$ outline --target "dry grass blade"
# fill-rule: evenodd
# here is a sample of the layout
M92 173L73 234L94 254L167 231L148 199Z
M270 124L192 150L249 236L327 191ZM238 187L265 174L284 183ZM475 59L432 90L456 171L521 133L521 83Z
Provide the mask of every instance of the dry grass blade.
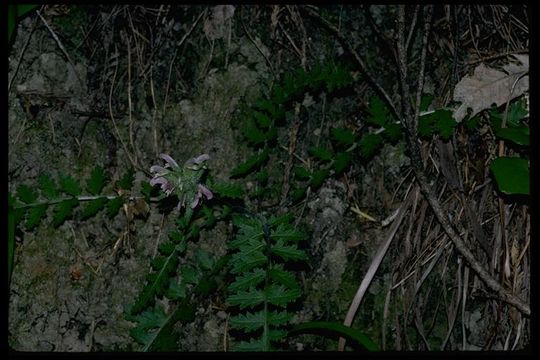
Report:
M415 191L410 191L401 206L399 214L394 221L389 231L388 236L384 242L380 246L375 256L370 265L366 274L359 287L351 304L344 321L344 326L350 326L354 318L365 293L372 281L376 272L385 256L392 241L403 220L404 216L412 201ZM339 341L338 350L343 352L345 345L345 339L340 337Z

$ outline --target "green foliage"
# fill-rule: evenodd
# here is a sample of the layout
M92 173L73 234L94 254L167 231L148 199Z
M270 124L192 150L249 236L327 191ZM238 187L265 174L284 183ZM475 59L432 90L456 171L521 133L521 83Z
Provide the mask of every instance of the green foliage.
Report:
M131 336L139 343L143 345L142 352L157 351L177 351L177 346L178 336L174 333L173 328L178 321L188 322L193 320L195 316L195 310L193 305L183 301L176 309L172 311L170 315L166 315L162 308L156 305L137 315L126 314L126 318L131 321L136 322L138 325L130 330Z
M93 195L99 195L101 192L105 184L105 176L103 168L99 166L96 166L92 172L90 177L87 182L87 190Z
M317 147L311 147L308 151L311 155L322 161L329 161L333 158L333 153L328 149L324 147L319 146Z
M331 131L333 139L336 140L337 143L341 145L348 146L352 145L355 141L356 140L355 136L351 130L350 129L342 128L333 128Z
M379 148L382 142L382 136L379 134L372 133L363 136L359 143L361 154L365 159L368 159L375 155L376 152Z
M274 344L282 339L287 334L283 328L287 326L292 316L287 310L288 306L302 295L300 287L292 273L284 268L289 260L297 261L304 260L308 257L298 246L298 242L306 237L303 233L295 229L290 222L293 218L286 216L267 220L263 218L237 216L232 219L238 230L236 238L229 243L230 250L235 251L230 261L232 273L236 279L228 286L229 294L227 301L230 305L238 307L241 312L231 317L230 324L232 328L241 330L251 336L250 341L242 341L234 345L236 350L245 351L269 351L274 349Z
M449 140L449 139L453 133L454 129L457 126L457 122L453 119L451 110L439 109L433 112L419 117L418 128L418 132L421 137L426 138L430 138L433 134L437 134L441 136L444 140Z
M366 120L371 124L376 125L380 127L385 127L387 123L390 118L390 113L383 101L378 97L375 96L370 99L368 110L369 114Z
M70 176L68 175L62 175L61 173L60 178L60 186L63 192L72 196L76 197L80 195L82 191L82 190L78 182Z
M295 326L289 331L288 335L291 336L302 333L310 332L327 331L354 341L368 351L378 351L380 350L377 344L362 332L358 330L345 326L341 323L318 321L311 322L300 324Z
M209 187L213 192L219 195L224 198L237 199L241 199L244 195L244 191L241 185L230 183L223 183L209 182Z
M134 170L131 168L126 171L126 172L121 179L117 181L116 186L124 190L129 190L132 188L134 179Z
M23 202L27 204L30 204L36 201L37 197L37 193L32 190L31 188L26 185L23 184L18 187L17 192L17 197Z
M63 223L67 219L71 217L73 213L73 208L77 206L80 202L75 198L65 200L55 205L54 210L52 224L55 227L57 227Z
M510 195L516 194L529 195L530 193L529 162L525 159L514 157L500 157L493 160L490 166L490 169L493 173L499 189L503 193Z
M82 212L81 217L84 220L94 216L101 210L103 209L108 201L106 197L101 197L92 200L87 203L83 208Z
M530 195L529 160L517 157L500 157L493 160L489 168L493 174L499 189L503 193L509 195ZM502 127L504 112L502 109L492 109L491 114L491 119L492 125L495 135L499 138L510 141L519 147L529 147L530 139L529 127L524 122L528 114L523 96L512 103L508 109L506 127Z
M338 154L337 153L334 164L334 169L336 174L340 174L348 168L352 159L352 154L349 152L343 152Z
M50 200L57 198L59 195L56 185L54 181L49 175L45 174L41 174L38 178L38 181L40 186L41 192L43 196Z
M260 153L252 156L247 160L236 167L231 171L231 177L233 178L237 177L244 176L254 170L261 165L268 159L269 151L267 148Z
M100 194L105 185L105 179L102 168L96 167L92 172L91 176L86 182L86 188L95 197L85 197L83 202L79 201L82 190L78 181L68 175L60 175L59 186L61 188L57 189L55 182L48 174L40 174L38 178L39 189L34 189L27 185L23 184L18 187L16 196L12 205L15 224L16 226L26 214L26 221L25 226L28 231L33 230L46 216L48 207L53 207L52 226L57 227L63 223L67 219L73 217L75 208L81 203L85 203L79 217L84 220L94 216L107 205L107 212L110 217L115 216L123 203L122 197L114 197L110 200ZM69 197L61 196L60 190Z
M314 189L316 189L320 187L324 182L324 181L330 174L329 170L325 169L319 169L314 172L311 179L310 186Z

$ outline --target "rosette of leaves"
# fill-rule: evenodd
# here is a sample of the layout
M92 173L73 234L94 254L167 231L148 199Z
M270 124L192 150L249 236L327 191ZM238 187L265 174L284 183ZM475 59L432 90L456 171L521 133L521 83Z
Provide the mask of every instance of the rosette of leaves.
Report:
M230 317L229 325L243 334L250 340L240 340L234 345L234 349L240 351L270 351L275 349L274 345L287 335L286 329L293 315L286 309L301 296L301 289L293 273L287 269L287 263L302 261L307 259L305 252L298 248L298 242L306 238L305 234L297 230L290 223L292 216L287 215L266 220L260 217L252 217L238 216L233 218L233 222L238 228L237 236L228 245L234 252L230 259L231 273L235 276L235 280L228 287L229 295L226 302L238 309L238 313Z

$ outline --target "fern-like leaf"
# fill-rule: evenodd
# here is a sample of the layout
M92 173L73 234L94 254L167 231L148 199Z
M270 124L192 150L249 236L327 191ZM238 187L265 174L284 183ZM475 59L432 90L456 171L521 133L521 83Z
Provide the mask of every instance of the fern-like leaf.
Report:
M305 252L297 248L296 245L284 245L281 241L271 246L271 252L286 261L289 260L307 260L307 256Z
M238 291L247 289L251 287L255 287L261 283L265 279L266 273L263 269L258 268L251 271L247 272L242 275L238 276L234 282L229 285L229 290L233 292L237 292Z
M76 197L80 195L82 191L82 190L78 182L70 176L68 175L60 175L60 185L62 189L63 192L72 196Z
M212 192L219 194L221 197L225 197L233 199L241 199L244 195L244 190L240 185L232 183L212 183L209 185Z
M29 211L28 214L28 218L26 224L26 228L27 230L31 230L39 224L41 220L45 215L46 214L47 206L46 204L43 204L32 207Z
M269 303L282 307L286 307L288 303L289 303L297 299L301 294L300 289L288 289L282 285L270 284L266 290L266 298Z
M91 174L91 176L87 182L87 190L93 195L99 195L101 192L105 184L105 177L104 170L101 166L96 166L93 170Z
M109 218L113 218L118 213L124 202L123 198L121 197L117 197L108 201L106 205L107 209L107 214Z
M57 227L63 223L66 219L72 217L73 213L73 208L78 205L79 201L75 198L65 200L57 204L54 209L52 225L55 227Z
M166 285L168 285L170 276L176 269L178 262L178 252L175 247L175 251L163 258L160 257L156 258L153 265L157 270L149 279L141 294L132 306L131 311L133 315L141 311L149 305L153 303L154 297L164 293Z
M106 197L100 197L102 198L97 198L92 200L87 204L84 207L82 211L81 217L83 220L91 217L104 208L108 200Z
M27 204L30 204L36 201L37 197L37 193L34 191L28 186L23 184L18 187L17 192L17 197L23 202Z
M355 136L351 130L344 128L333 128L331 131L333 139L339 144L346 146L348 146L352 145L355 141Z
M259 166L263 164L268 158L269 154L269 150L265 148L260 154L256 154L250 157L250 158L233 169L230 176L233 178L247 175L249 173L254 170Z
M52 180L48 174L41 174L38 178L38 182L40 186L41 192L44 197L50 200L57 198L59 194L55 183L54 180Z
M252 288L247 291L239 291L235 294L231 295L226 299L228 303L234 306L239 306L241 310L248 307L253 307L262 303L265 299L265 293L261 290Z

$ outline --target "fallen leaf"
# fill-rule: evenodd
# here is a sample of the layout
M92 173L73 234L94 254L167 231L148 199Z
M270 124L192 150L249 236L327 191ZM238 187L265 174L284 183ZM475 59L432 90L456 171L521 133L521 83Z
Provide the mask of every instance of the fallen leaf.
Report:
M454 90L453 100L463 103L458 108L454 110L453 117L457 122L461 122L466 115L468 107L472 109L471 117L484 110L491 108L492 104L499 106L503 105L508 101L520 96L529 90L529 75L524 75L528 72L529 66L528 55L513 55L521 64L510 63L502 67L506 72L501 71L485 66L483 63L476 67L472 76L465 76L456 86Z

